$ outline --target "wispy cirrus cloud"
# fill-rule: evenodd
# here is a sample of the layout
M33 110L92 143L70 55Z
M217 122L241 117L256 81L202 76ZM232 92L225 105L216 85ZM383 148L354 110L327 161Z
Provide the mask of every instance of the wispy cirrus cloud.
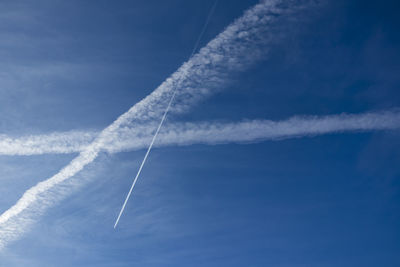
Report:
M185 111L196 102L217 90L227 83L229 75L243 70L266 55L268 51L268 43L278 40L277 31L280 18L293 15L304 7L308 5L309 1L289 1L271 0L261 2L245 12L243 16L234 22L183 65L154 91L123 114L101 132L95 140L82 151L66 166L56 174L46 180L39 183L26 191L17 203L0 215L0 247L4 247L9 242L18 238L35 219L39 215L55 203L57 199L65 195L67 191L63 190L55 194L49 194L50 190L57 191L56 186L60 185L76 174L89 164L94 161L105 145L111 143L123 128L136 126L144 122L160 117L165 108L172 93L172 89L178 86L176 101L171 110L172 114Z

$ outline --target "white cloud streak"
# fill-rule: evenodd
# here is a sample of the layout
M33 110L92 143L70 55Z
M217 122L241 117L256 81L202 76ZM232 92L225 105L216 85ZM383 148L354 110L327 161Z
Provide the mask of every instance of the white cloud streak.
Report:
M156 147L176 145L210 144L243 143L304 137L335 133L387 130L392 130L400 128L400 111L383 111L358 114L345 114L325 116L296 116L289 119L280 121L262 120L255 120L231 123L206 122L188 123L168 123L160 132L158 139L155 143ZM84 150L100 134L96 132L72 131L64 133L54 133L47 135L30 136L14 139L4 136L0 137L0 155L29 155L53 153L78 153ZM156 123L149 123L133 128L121 128L111 141L103 144L102 150L111 153L136 150L146 148L150 143Z
M6 135L0 135L0 155L33 155L55 153L65 154L79 152L83 151L95 138L99 134L98 132L84 131L70 131L68 132L57 132L49 134L44 134L24 136L17 138L13 138Z
M179 89L176 96L176 102L170 112L177 113L182 112L199 100L210 94L218 88L222 87L227 81L227 75L236 72L241 71L265 55L267 44L276 37L271 33L282 15L290 15L303 6L299 1L290 1L284 6L280 0L263 1L245 12L243 16L236 20L188 61L183 64L176 72L149 95L123 114L101 132L97 138L74 159L58 173L46 180L39 183L26 191L20 199L0 216L0 247L4 247L9 242L18 238L34 220L34 216L28 211L34 209L36 216L42 213L56 201L47 193L79 172L87 165L95 160L104 145L111 142L121 128L139 124L160 117L165 108L174 88L179 80Z
M324 134L350 132L358 132L382 130L394 130L400 128L400 112L378 112L380 113L346 114L326 116L296 116L289 119L281 121L259 120L248 121L236 123L178 123L165 125L165 129L161 132L155 145L158 146L206 144L247 143L268 140L279 140L291 138L296 138L320 135ZM104 148L109 152L117 152L127 150L141 149L147 144L151 137L149 132L148 136L139 137L134 133L128 131L125 135L121 135L121 139L115 139L111 144L106 144Z

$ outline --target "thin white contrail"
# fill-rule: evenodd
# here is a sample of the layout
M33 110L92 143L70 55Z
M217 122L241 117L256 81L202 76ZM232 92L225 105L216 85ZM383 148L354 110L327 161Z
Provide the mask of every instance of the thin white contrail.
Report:
M137 173L134 179L130 189L128 193L114 225L114 229L115 229L118 223L128 201L134 187L141 172L144 165L151 150L155 141L160 130L166 117L175 96L176 88L170 100L161 120L155 133L148 148L139 168Z
M203 36L211 18L214 12L218 2L218 0L216 0L213 5L209 12L205 22L197 39L190 55L189 58L190 59L194 54L197 50L199 44Z
M155 141L160 130L169 111L175 97L177 91L180 84L180 80L179 79L176 86L173 90L173 92L164 113L155 133L143 159L129 191L122 206L114 225L114 230L118 224L118 223L128 201L139 176ZM207 26L218 1L216 0L213 5L208 15L204 25L189 57L189 61L191 59L197 49L197 47L202 37L205 32Z

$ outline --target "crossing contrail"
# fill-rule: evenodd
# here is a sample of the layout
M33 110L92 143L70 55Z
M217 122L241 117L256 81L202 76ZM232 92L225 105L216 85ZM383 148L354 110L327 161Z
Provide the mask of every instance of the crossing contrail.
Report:
M163 103L167 103L179 81L180 90L175 92L174 105L168 113L182 113L199 101L225 86L232 74L245 70L268 55L270 45L280 41L283 32L280 27L287 27L287 23L282 26L280 18L294 17L302 15L305 8L315 6L314 1L294 1L270 0L263 1L249 9L194 55L150 94L129 109L108 126L68 164L57 173L27 190L17 202L0 215L0 248L5 246L9 242L18 238L34 223L36 218L70 192L61 186L95 160L106 144L110 143L113 139L118 138L119 130L129 127L134 127L161 117L165 110L159 108ZM50 190L58 193L49 194Z
M139 176L152 148L154 143L161 128L169 111L175 97L177 91L180 84L180 79L179 79L176 86L173 90L173 92L164 113L155 133L143 159L129 191L127 195L114 225L114 230L118 224L118 223L128 201ZM213 12L214 12L218 0L216 0L213 5L208 15L203 27L190 55L189 60L191 59L197 49L199 43L205 31Z

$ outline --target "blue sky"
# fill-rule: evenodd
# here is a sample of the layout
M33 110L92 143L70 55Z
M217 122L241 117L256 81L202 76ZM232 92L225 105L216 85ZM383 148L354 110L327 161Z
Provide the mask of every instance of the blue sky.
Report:
M337 1L275 0L278 9L266 13L271 22L256 22L246 29L250 39L235 39L238 32L234 32L218 49L205 50L186 65L181 66L188 58L214 1L58 1L1 1L0 9L0 211L0 266L373 266L399 266L400 232L400 186L399 91L400 49L398 3L394 1ZM6 219L6 211L16 203L28 189L58 173L74 159L102 131L138 102L145 107L116 130L105 134L112 141L99 143L112 147L120 145L115 151L101 150L82 170L44 191L20 212ZM159 120L172 86L164 82L169 77L174 81L182 81L174 107L158 143L150 155L117 228L113 230L113 225L145 152L145 148ZM252 9L259 1L219 0L200 43L202 48L233 24L248 9ZM141 100L160 88L164 94L153 95L147 103ZM207 57L221 51L223 61ZM84 132L90 137L82 141Z

